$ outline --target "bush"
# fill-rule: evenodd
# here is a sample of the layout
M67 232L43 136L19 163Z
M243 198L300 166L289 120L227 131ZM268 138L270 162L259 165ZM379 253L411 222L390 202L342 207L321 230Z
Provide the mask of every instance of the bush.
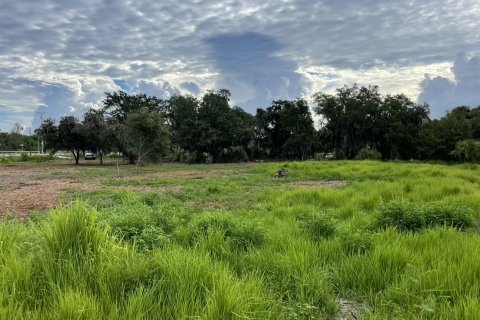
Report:
M221 161L226 162L243 162L248 161L248 156L245 150L242 146L234 146L236 147L223 148L220 154Z
M20 161L25 162L29 160L29 157L27 153L23 152L22 152L20 157Z
M455 148L450 154L460 161L471 162L480 162L480 141L471 139L467 140L460 141L456 143Z
M366 253L371 250L373 246L372 236L370 233L358 232L353 233L345 233L340 236L341 245L344 252L349 255L357 254L362 255Z
M104 225L109 225L112 231L113 235L125 241L136 244L137 248L147 250L163 246L170 241L170 235L174 230L174 222L172 217L162 212L159 212L156 206L159 202L159 195L154 193L149 193L138 195L128 192L123 192L118 195L120 204L102 211L99 219Z
M207 237L210 233L219 231L223 233L225 240L235 248L245 250L252 246L260 246L264 241L266 231L256 223L249 220L245 220L226 215L221 216L217 215L206 215L199 218L192 224L189 239L192 244L197 241L201 237Z
M461 229L466 228L472 227L474 224L473 218L469 215L468 208L462 205L451 205L427 204L422 207L422 212L425 217L425 219L427 226L445 225Z
M202 155L202 162L206 163L207 164L211 164L213 161L213 156L206 152L203 152Z
M132 239L138 248L144 250L149 250L163 247L170 242L170 238L163 229L155 226L147 226L141 230L141 233L135 235Z
M445 225L461 229L473 226L473 220L465 206L457 205L430 204L422 205L416 205L412 203L399 201L393 201L385 205L380 209L380 213L377 219L377 225L381 227L394 227L401 231L415 231L439 225Z
M377 160L381 159L381 153L374 148L366 147L364 148L363 148L357 153L356 158L358 160Z
M320 240L324 238L328 238L332 237L336 234L337 230L336 222L330 217L325 214L305 214L297 217L301 228L314 240L316 241Z

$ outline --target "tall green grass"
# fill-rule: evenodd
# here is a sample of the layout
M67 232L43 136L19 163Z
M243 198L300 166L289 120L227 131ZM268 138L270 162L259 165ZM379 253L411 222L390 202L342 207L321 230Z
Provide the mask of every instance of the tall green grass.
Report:
M167 183L182 188L145 192L111 189L94 190L74 195L81 200L26 221L5 221L0 224L0 319L30 319L335 319L339 314L338 297L358 304L357 317L367 319L477 319L480 312L480 237L477 226L480 215L480 169L472 164L455 165L364 161L315 162L234 165L242 174L212 176L207 179L168 178ZM293 187L290 181L344 179L348 184L337 188ZM290 174L286 179L271 179L272 173L279 167L287 167ZM151 186L165 185L161 178L148 178L145 182ZM189 170L189 166L170 166L168 170ZM115 184L127 187L130 183L115 180ZM229 169L228 165L216 165L214 169ZM135 177L135 185L142 185L143 179Z

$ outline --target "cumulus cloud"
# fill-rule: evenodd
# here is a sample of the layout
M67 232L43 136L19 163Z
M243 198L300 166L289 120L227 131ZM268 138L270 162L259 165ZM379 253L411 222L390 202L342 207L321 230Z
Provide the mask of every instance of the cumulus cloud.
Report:
M432 117L438 118L445 114L445 112L454 107L462 105L475 107L480 105L480 56L474 56L469 58L466 54L459 54L456 59L451 69L453 76L453 80L445 77L439 76L433 77L427 73L424 79L420 84L422 91L418 98L419 103L427 102L430 105Z
M163 81L170 83L163 89L171 93L169 85L197 95L214 86L231 88L236 101L243 102L250 108L279 97L293 97L302 92L303 88L326 89L352 81L382 83L405 83L405 87L394 89L413 95L425 72L448 79L441 65L453 62L458 51L479 55L480 37L479 29L480 3L476 0L427 0L421 1L401 0L390 2L379 0L283 0L229 0L220 2L211 0L118 1L96 0L24 0L20 1L3 1L0 13L0 79L0 128L8 130L15 115L25 122L25 114L44 104L53 110L44 100L47 95L58 94L58 105L72 106L77 111L97 104L104 91L118 87L112 79L127 79L136 90L144 89L161 94ZM316 72L327 69L340 78L332 79L328 73L308 74L302 71ZM415 78L408 75L409 83L404 80L409 70L414 70ZM251 79L235 63L248 69ZM234 53L226 44L240 50Z
M102 107L102 102L105 96L104 92L112 92L121 89L132 94L141 92L151 96L167 99L173 95L179 93L178 89L166 81L160 82L155 82L142 80L138 81L110 80L98 80L94 81L83 81L78 83L73 87L68 87L57 84L37 84L36 91L43 94L43 104L36 109L33 116L32 125L34 129L40 125L42 119L51 118L57 120L62 116L74 116L78 119L81 120L84 113L89 109L98 109Z
M305 78L296 71L298 67L295 62L278 56L278 52L282 48L281 44L271 37L256 33L246 33L242 34L227 34L216 36L206 39L207 44L212 47L211 56L214 64L219 70L220 76L218 80L220 86L233 89L232 99L244 107L247 111L254 112L256 108L269 106L273 99L292 99L300 96L308 84Z

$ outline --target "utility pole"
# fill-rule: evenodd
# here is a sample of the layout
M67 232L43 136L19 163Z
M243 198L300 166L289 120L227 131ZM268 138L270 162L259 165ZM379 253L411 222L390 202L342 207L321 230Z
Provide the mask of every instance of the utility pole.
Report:
M28 145L30 154L30 156L32 156L32 152L31 148L32 150L31 146L32 148L31 143L31 127L28 128L29 132L29 137L30 137L28 141Z
M37 137L38 148L39 154L43 154L44 152L44 146L43 135L41 138L41 144L40 141L40 136ZM44 111L36 111L35 114L39 114L40 115L41 123L42 125L43 121L43 117L46 112Z

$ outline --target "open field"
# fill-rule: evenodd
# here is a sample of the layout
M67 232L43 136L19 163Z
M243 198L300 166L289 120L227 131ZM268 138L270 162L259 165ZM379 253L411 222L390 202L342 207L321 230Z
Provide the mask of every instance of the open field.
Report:
M73 165L57 162L0 165L0 211L3 221L0 225L0 319L395 319L477 319L480 312L480 238L478 226L480 215L480 166L469 164L454 165L365 161L308 161L285 163L191 165L169 164L151 167ZM290 174L288 178L272 179L273 172L285 166Z

